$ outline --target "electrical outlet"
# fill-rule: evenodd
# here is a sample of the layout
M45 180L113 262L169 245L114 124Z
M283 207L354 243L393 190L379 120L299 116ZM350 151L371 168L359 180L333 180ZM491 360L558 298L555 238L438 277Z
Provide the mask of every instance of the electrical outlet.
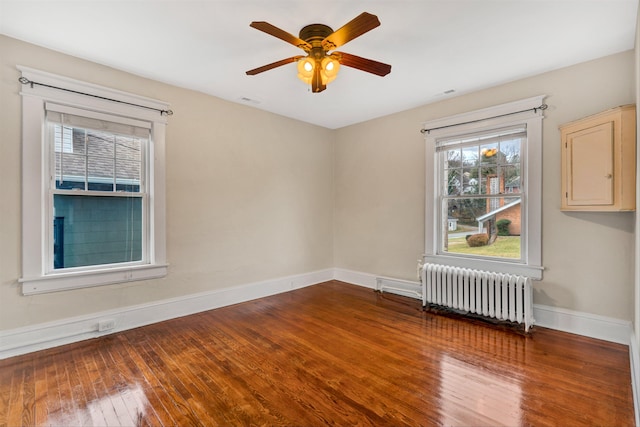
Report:
M116 323L114 319L105 319L98 322L98 331L100 332L110 330L115 328L115 323Z

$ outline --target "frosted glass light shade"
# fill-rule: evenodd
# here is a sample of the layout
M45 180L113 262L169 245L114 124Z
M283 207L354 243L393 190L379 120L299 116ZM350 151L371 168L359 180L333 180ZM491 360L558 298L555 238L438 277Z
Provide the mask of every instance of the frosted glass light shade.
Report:
M322 81L325 85L333 81L337 76L340 67L340 63L335 59L329 56L322 59L321 65L322 67L321 71Z
M315 61L308 57L306 57L299 60L297 64L298 74L298 78L302 81L307 84L311 83L314 72L315 65Z

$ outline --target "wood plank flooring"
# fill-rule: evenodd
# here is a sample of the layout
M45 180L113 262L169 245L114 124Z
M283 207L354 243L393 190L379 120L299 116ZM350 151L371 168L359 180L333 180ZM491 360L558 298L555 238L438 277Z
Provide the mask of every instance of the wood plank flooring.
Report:
M356 426L426 426L431 425L504 426L630 426L634 423L628 347L536 327L530 335L487 323L422 311L418 301L334 281L274 296L82 342L0 361L0 426L56 425L147 426L308 426L325 425Z

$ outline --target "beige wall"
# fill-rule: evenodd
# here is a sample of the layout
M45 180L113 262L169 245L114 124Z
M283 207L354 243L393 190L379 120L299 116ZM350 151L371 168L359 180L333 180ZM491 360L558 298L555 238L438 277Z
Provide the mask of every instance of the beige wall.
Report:
M543 243L544 280L536 284L535 302L628 320L633 318L634 213L561 213L559 209L560 177L558 125L613 106L634 102L634 53L627 52L447 100L345 128L332 131L118 71L0 36L0 201L0 330L7 329L142 303L332 267L415 280L416 262L424 250L424 142L419 131L424 121L542 94L548 95L544 122ZM19 64L170 102L176 114L169 119L167 142L167 248L171 268L165 279L24 297L20 295L17 280L20 275L20 103L17 65Z
M560 160L559 125L618 105L635 102L634 81L634 52L623 53L443 101L338 130L336 139L335 184L335 267L394 277L416 280L416 261L424 251L424 199L425 149L420 131L422 122L546 93L548 107L543 124L543 230L542 237L544 280L535 284L534 303L570 309L627 320L633 320L634 246L634 213L560 213Z
M0 201L0 329L7 329L163 299L330 268L333 263L332 233L333 193L332 171L334 136L332 131L198 93L152 81L0 36ZM24 297L19 293L21 207L20 127L21 116L17 65L22 65L170 102L175 115L170 117L167 132L167 249L170 266L168 277L163 279Z

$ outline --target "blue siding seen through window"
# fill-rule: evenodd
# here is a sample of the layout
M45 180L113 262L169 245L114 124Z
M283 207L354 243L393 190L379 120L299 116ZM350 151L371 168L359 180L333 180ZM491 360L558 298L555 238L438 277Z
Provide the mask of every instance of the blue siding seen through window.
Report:
M63 231L62 238L63 245L53 247L55 251L62 251L59 255L54 252L54 259L62 259L55 268L66 268L137 261L142 260L142 197L111 197L89 196L55 195L54 200L55 218Z

